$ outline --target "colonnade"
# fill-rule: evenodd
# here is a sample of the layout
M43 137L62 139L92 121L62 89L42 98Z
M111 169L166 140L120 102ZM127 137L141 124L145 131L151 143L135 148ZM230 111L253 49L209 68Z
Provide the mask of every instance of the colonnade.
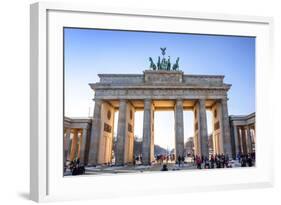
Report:
M113 138L114 122L114 114L116 110L109 101L99 99L95 99L95 104L94 113L91 131L89 154L89 159L88 164L93 165L111 163L112 161ZM119 102L119 112L117 126L117 144L115 152L115 164L118 165L133 163L134 157L133 151L134 139L134 117L135 109L131 101L126 99L121 99ZM232 156L231 142L227 104L227 99L212 100L214 102L212 106L207 109L212 109L213 115L213 127L214 153L219 154L223 153ZM194 113L194 140L195 154L201 156L209 156L206 109L206 99L198 99L194 101L193 111ZM143 99L143 131L142 154L142 163L148 165L154 160L154 118L155 106L152 99ZM183 120L184 102L185 99L174 99L175 131L175 149L176 158L184 155L184 124Z
M236 125L234 126L233 127L234 134L235 148L235 154L237 155L238 153L243 154L247 154L255 152L255 145L256 141L255 132L255 126L253 125Z
M75 159L79 158L80 162L83 164L87 164L88 160L88 147L89 141L88 137L89 131L87 128L73 128L67 127L65 128L64 129L64 142L63 140L64 146L64 163L65 165L67 161L72 161Z

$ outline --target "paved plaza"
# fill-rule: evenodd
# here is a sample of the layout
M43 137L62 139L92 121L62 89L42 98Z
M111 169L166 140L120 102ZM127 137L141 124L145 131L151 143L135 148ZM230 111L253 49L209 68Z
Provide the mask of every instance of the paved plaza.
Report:
M161 163L163 164L157 163L150 165L152 166L144 165L137 165L113 166L115 165L111 166L106 165L102 166L101 165L93 167L85 167L85 174L83 175L101 175L129 173L133 173L154 172L158 172L162 171L163 165L166 164L168 169L168 171L179 171L194 170L198 170L194 162L184 162L186 163L180 165L173 163ZM231 163L232 168L236 168L241 167L240 163L236 160L232 160ZM71 176L71 171L67 169L64 175L67 176ZM204 168L204 164L202 164L202 170L207 170L205 169Z

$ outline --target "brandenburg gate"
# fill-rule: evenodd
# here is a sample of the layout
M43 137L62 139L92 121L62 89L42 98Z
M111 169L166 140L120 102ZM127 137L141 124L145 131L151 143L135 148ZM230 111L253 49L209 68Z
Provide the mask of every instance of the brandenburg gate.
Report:
M176 63L171 66L170 55L166 60L165 55L166 48L161 48L163 56L161 62L159 57L156 65L150 57L150 69L143 71L143 74L99 74L99 82L89 84L95 95L94 98L95 103L94 110L93 119L71 119L65 118L65 131L64 140L66 145L69 145L70 135L72 132L72 139L71 148L69 154L65 145L65 152L64 156L65 160L73 160L76 156L81 159L82 163L87 165L112 164L112 155L114 140L114 124L117 123L117 143L115 153L115 165L123 165L133 163L134 159L134 127L135 123L134 118L136 111L143 110L142 164L149 165L154 159L154 111L169 110L174 111L175 157L184 156L184 119L183 114L186 109L194 112L194 154L200 156L209 157L209 152L206 110L210 110L213 114L212 127L213 154L228 154L230 158L234 156L229 120L227 102L227 93L231 86L223 82L224 76L218 75L193 75L185 74L179 70L179 58L176 59ZM119 111L118 117L118 121L114 122L115 111Z
M116 165L121 165L132 163L134 159L133 151L134 139L134 113L139 110L143 110L143 127L142 160L143 164L150 164L154 158L154 112L164 110L174 110L175 150L176 157L184 155L184 129L183 114L184 110L191 110L194 114L194 132L195 154L202 156L209 156L206 110L211 110L213 114L212 127L213 131L214 153L220 154L223 153L232 156L230 129L227 102L227 93L231 86L223 82L224 76L216 75L188 75L176 69L164 70L155 70L153 66L151 70L146 70L141 74L99 74L100 82L89 84L95 94L94 100L95 104L90 141L88 165L93 165L111 163L113 133L114 123L117 123L117 148L115 151L115 160ZM114 112L119 110L118 122L114 122Z

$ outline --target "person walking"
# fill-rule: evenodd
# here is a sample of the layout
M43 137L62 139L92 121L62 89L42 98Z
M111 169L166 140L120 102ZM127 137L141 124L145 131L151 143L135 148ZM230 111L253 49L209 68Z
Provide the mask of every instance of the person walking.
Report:
M204 162L204 168L207 169L208 168L209 170L210 166L208 157L205 157Z
M241 159L241 167L246 167L246 164L247 160L245 155L243 155Z
M252 159L251 155L249 154L247 161L249 167L252 167L253 166Z
M184 165L185 159L185 157L183 156L181 157L182 165Z
M197 169L201 169L201 164L202 160L201 162L201 158L202 157L198 156L196 158Z
M211 155L211 160L210 158L211 166L212 170L214 168L215 158L214 160L214 155Z
M177 161L178 159L178 165L180 168L181 164L181 156L179 154Z

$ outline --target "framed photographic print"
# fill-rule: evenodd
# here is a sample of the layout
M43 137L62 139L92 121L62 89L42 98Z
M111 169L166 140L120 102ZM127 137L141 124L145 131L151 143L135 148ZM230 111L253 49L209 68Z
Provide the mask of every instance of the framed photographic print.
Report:
M192 12L97 8L93 5L81 5L50 3L36 3L31 6L31 153L31 179L30 196L32 200L39 201L82 199L164 193L272 186L273 180L273 162L271 156L273 140L270 129L270 117L266 109L271 106L270 94L272 67L271 63L272 29L273 20L268 17L259 17L196 13Z

